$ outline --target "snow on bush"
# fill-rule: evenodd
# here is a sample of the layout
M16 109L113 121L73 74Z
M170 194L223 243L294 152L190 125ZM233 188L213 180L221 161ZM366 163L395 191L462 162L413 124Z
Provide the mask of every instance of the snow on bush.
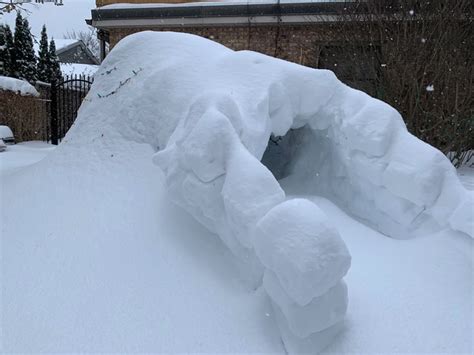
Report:
M106 59L95 76L95 82L63 144L55 152L56 159L72 155L105 135L107 139L94 154L94 159L122 150L132 142L151 146L157 151L153 160L163 171L170 197L210 230L217 233L245 268L255 286L259 285L264 274L264 287L271 299L286 348L291 352L316 351L325 347L341 329L347 306L347 288L342 280L350 265L350 255L336 229L316 205L306 200L286 200L285 193L272 173L261 161L271 136L295 135L291 160L283 169L282 175L295 180L302 189L327 196L350 212L386 234L398 238L407 238L422 230L432 230L447 227L470 233L469 218L465 211L471 202L461 199L465 193L450 162L438 151L409 134L398 112L388 105L339 82L332 72L308 68L248 51L235 52L209 40L188 34L144 32L127 37L120 42Z
M30 84L26 81L4 76L0 76L0 91L10 91L26 96L39 96L39 94L35 88Z

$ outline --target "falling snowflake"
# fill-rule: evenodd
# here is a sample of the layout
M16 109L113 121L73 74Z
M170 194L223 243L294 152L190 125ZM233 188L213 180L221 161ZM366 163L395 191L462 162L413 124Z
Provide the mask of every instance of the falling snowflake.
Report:
M429 84L426 88L426 91L431 92L435 91L434 90L434 86L432 83L430 86Z
M409 13L412 17L414 14L414 10L410 10Z

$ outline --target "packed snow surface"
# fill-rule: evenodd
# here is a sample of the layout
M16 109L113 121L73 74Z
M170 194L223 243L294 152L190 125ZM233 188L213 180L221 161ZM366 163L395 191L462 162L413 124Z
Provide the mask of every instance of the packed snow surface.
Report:
M325 347L345 352L430 351L469 352L472 330L472 240L457 230L469 233L469 206L473 197L460 183L453 168L442 154L408 134L399 114L387 105L340 83L331 72L314 70L251 52L235 52L208 40L184 34L146 32L128 37L115 47L95 76L96 80L79 113L79 117L61 145L37 165L2 176L2 201L12 201L1 211L4 220L2 274L4 316L3 345L7 351L84 351L283 352L319 352ZM260 162L272 135L294 140L287 165L266 167ZM285 193L297 195L321 194L385 234L410 241L393 240L351 219L324 198L294 199ZM184 208L204 229L170 201ZM29 223L25 223L24 206L28 206ZM458 305L456 317L452 317L452 304ZM373 313L381 319L365 319ZM353 298L358 308L351 313ZM422 338L412 338L422 329Z
M26 81L4 76L0 76L0 91L12 91L20 94L26 96L39 96L39 94L35 88L30 84Z
M32 144L10 146L0 157L1 180L2 262L1 282L2 290L2 353L68 352L151 353L203 352L222 353L238 352L281 353L283 349L271 315L272 311L263 290L250 290L240 279L238 267L232 263L232 257L219 240L169 201L159 171L151 162L153 151L150 147L130 142L120 147L109 147L106 140L99 145L80 148L64 155L60 151L65 144L54 151L52 146ZM35 163L47 153L46 159Z
M35 141L31 142L24 142L13 145L9 145L6 152L1 155L0 164L0 177L19 171L41 160L53 150L54 150L55 146L39 141Z
M178 283L196 275L189 273L181 277L174 274L173 268L182 263L189 263L216 280L213 286L230 287L229 292L236 292L238 273L234 267L227 273L228 260L215 259L214 252L221 252L228 256L222 248L213 249L215 237L192 222L190 217L172 206L167 198L156 201L164 215L156 220L158 233L147 238L136 238L132 254L128 243L112 248L104 236L114 232L114 238L123 239L125 232L101 230L99 242L94 245L98 251L92 256L87 256L89 239L74 241L79 251L68 248L63 250L66 255L62 262L42 264L38 258L54 256L58 249L53 247L58 239L47 236L47 231L36 216L46 203L51 212L60 213L61 207L46 202L51 188L41 194L45 201L35 200L20 193L16 198L17 202L2 203L2 217L22 215L22 223L36 221L42 236L42 252L27 253L17 262L26 265L36 259L38 270L34 272L33 265L14 275L22 279L27 292L25 308L18 315L37 314L45 307L52 316L16 327L10 334L18 333L15 349L32 337L40 325L54 331L81 314L95 315L90 321L76 323L76 329L71 329L56 347L78 351L85 348L83 334L89 334L88 342L90 351L106 350L118 352L127 348L127 343L136 343L139 351L163 349L167 342L166 336L189 345L190 351L217 351L250 352L250 346L240 343L237 336L224 337L225 345L217 338L206 337L199 339L205 333L194 331L189 323L194 320L208 324L223 320L218 326L226 326L233 321L224 318L223 307L209 312L207 307L200 312L198 301L207 293L200 293L199 297L187 299L189 314L177 311L185 289L193 295L206 289L207 283L201 289L193 290L197 283L187 281L180 285ZM340 334L323 354L346 353L472 353L472 273L474 249L471 241L463 236L445 232L427 237L404 241L390 239L352 219L330 202L322 198L313 198L338 228L353 256L352 268L346 279L351 291L351 300L345 326L337 324L330 330ZM143 255L148 255L153 247L153 255L161 256L144 263L128 262L141 275L148 275L160 285L166 284L177 292L169 292L165 289L157 290L149 297L140 296L147 284L145 276L133 283L137 289L115 294L120 284L132 285L133 275L108 280L93 276L91 269L100 265L114 263L109 268L122 264L117 254L130 257L140 250ZM27 142L11 146L0 155L0 175L23 172L52 152L55 147L41 142ZM123 319L140 319L150 325L170 318L166 311L156 312L155 294L168 305L178 304L168 310L172 316L181 315L176 327L165 334L155 326L144 335L123 323L110 323L108 314L110 307L118 307L132 296L142 302L140 307L121 309ZM42 269L42 279L46 279L48 272L54 280L63 272L74 280L89 279L89 283L82 283L69 292L70 282L63 285L50 282L39 288L31 282ZM116 225L116 205L109 205L110 198L103 202L101 194L94 204L100 208L103 221ZM268 305L246 312L246 317L271 320L282 316L279 306L273 310ZM50 348L58 342L52 333L42 333L29 349ZM12 237L33 236L38 232L33 227L16 235L17 227L3 219L5 229ZM466 186L474 186L474 168L461 168L459 172ZM272 323L265 323L267 333L261 333L258 342L277 341L278 336L267 338L270 332L277 332ZM94 320L109 330L102 333L103 339L94 337ZM237 287L238 292L234 297L244 303L242 310L246 311L247 292L241 292ZM128 210L125 216L143 221L140 210ZM14 288L3 295L11 304L17 302ZM123 341L117 343L114 334L132 331ZM33 251L38 239L24 240L29 250ZM11 183L1 179L2 195ZM66 300L78 310L61 308ZM143 188L133 184L127 188L132 193ZM89 229L76 227L75 234L88 233ZM109 295L113 295L107 308L100 308ZM236 311L227 316L241 322ZM208 326L206 330L218 335L223 333ZM66 257L73 257L77 265L66 263ZM58 306L51 300L50 295L54 295L54 301L63 300ZM93 295L98 301L85 302L84 297L91 299ZM274 353L282 353L283 349L274 346ZM149 309L151 313L146 316L140 309ZM13 276L10 268L10 275L4 274L4 281ZM122 197L116 195L112 200L118 203ZM91 219L96 212L89 209L88 215ZM165 258L167 265L164 269L160 258ZM162 189L162 185L154 183L154 188ZM5 318L4 324L16 324ZM249 296L260 299L260 293ZM107 183L118 184L117 178ZM316 347L310 343L305 345L311 349ZM284 336L292 336L288 329ZM154 337L156 346L151 349ZM220 300L224 305L230 300ZM172 250L163 249L167 244ZM8 242L2 234L2 242ZM12 338L4 336L4 342ZM177 276L176 284L171 279ZM77 342L74 335L81 337ZM104 281L108 287L105 293ZM75 175L81 174L77 168ZM155 243L145 243L149 239Z

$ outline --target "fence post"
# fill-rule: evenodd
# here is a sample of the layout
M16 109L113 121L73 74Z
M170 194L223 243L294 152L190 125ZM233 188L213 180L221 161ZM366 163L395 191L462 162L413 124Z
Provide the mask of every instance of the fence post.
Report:
M57 88L57 83L54 79L51 83L51 106L50 110L51 114L51 143L54 145L58 145L59 141L58 122L58 115Z

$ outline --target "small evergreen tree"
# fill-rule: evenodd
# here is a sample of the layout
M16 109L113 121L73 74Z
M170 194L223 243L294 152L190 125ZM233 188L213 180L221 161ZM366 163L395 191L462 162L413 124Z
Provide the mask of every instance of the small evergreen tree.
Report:
M17 13L14 41L14 76L29 81L35 81L37 76L36 69L36 57L34 52L33 41L28 21L22 17L21 13Z
M24 19L23 23L23 27L25 34L25 46L24 50L25 54L24 79L30 82L37 80L37 60L33 43L33 38L29 24L27 19Z
M3 49L1 53L0 61L2 61L3 69L3 75L8 76L14 76L14 57L13 59L14 51L14 41L12 32L9 26L5 25L3 28L3 34L4 42Z
M6 51L4 30L4 26L2 25L0 25L0 74L1 76L5 76L6 74L4 67L5 67L4 60L5 62L5 56L4 52Z
M12 77L18 78L21 76L23 71L24 53L22 49L25 43L23 25L24 27L23 18L20 12L18 12L16 18L14 34L14 48L12 54Z
M62 75L59 63L59 60L56 54L56 48L55 44L54 39L52 39L49 46L50 71L50 82L53 82L58 81L61 79Z
M39 54L37 72L39 81L50 82L51 76L51 63L49 50L48 43L48 39L47 35L46 26L43 26L41 36L39 47Z

